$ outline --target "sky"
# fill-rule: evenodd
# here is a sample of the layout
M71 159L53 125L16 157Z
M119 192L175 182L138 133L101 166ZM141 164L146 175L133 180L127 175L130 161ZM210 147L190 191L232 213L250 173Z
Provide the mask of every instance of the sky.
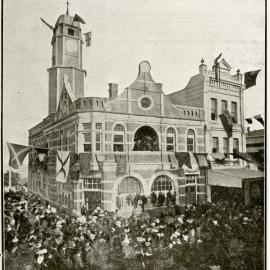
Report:
M201 58L204 58L206 64L210 69L215 58L222 52L224 58L231 65L233 74L239 68L242 73L253 70L262 69L257 78L257 85L244 92L246 118L259 114L264 115L265 73L265 8L263 0L228 0L224 1L208 0L93 0L89 1L81 0L69 0L70 15L78 14L87 22L82 26L82 33L92 31L92 46L83 49L83 68L87 70L87 76L85 80L85 96L108 96L108 82L118 83L120 92L137 78L138 64L143 60L148 60L151 64L151 73L154 80L163 84L163 91L167 94L184 88L192 76L197 74ZM5 141L21 144L28 144L28 130L47 116L48 108L48 75L47 70L51 65L51 43L52 32L40 20L40 16L53 26L59 15L64 14L66 10L66 0L4 0L4 28L3 67L4 85L3 100L4 104L3 113L4 168L8 168L8 152ZM250 129L262 128L259 123L254 123Z

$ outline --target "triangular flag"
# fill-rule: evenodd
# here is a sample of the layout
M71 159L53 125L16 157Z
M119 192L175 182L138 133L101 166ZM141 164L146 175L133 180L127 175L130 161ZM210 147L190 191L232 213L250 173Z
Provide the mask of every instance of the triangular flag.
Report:
M247 89L255 85L256 85L256 80L258 73L262 70L258 70L254 71L247 72L243 75L245 75L244 80L244 81L246 88Z
M56 181L59 182L66 183L68 175L69 175L70 155L70 151L57 151L56 158Z
M24 160L27 154L30 152L31 148L32 147L21 145L8 143L7 141L7 145L9 150L10 155L9 166L15 169L19 169L21 167Z
M79 23L85 24L85 21L77 14L76 13L73 19L73 23L75 21L81 22Z
M252 124L252 118L247 118L245 119L248 124Z
M264 126L264 121L261 115L262 114L257 114L259 115L255 115L253 118L257 120L259 122Z

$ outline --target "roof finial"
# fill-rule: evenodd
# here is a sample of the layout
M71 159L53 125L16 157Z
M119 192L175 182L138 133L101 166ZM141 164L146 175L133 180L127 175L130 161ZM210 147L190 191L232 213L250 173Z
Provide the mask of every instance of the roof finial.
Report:
M69 4L68 0L67 0L66 4L67 6L66 15L69 15Z
M204 59L202 57L201 62L201 64L204 64Z

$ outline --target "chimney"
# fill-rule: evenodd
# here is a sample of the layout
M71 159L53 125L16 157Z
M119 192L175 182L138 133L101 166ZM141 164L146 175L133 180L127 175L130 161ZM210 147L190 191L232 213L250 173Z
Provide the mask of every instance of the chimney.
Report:
M199 67L199 74L201 75L205 75L207 68L208 67L204 64L204 60L202 57L201 61L201 65Z
M250 131L250 127L247 127L247 132L249 135Z
M109 98L112 99L116 98L118 95L118 84L113 83L109 83L109 91L108 89L109 93Z

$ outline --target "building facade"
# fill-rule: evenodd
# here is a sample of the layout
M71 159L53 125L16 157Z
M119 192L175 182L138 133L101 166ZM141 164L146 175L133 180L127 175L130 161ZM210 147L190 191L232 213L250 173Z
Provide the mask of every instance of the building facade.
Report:
M150 196L153 192L174 193L176 197L176 203L182 205L188 202L193 202L211 200L211 186L208 182L211 172L200 167L193 153L223 153L225 157L222 164L214 159L210 159L212 171L229 168L241 169L247 165L229 154L236 150L246 152L246 138L244 125L242 76L239 70L235 75L230 74L231 66L223 59L219 64L218 70L215 66L209 71L203 61L199 67L199 73L191 78L185 89L167 95L163 92L161 83L156 83L151 75L151 64L147 61L143 61L139 64L137 78L118 94L118 84L109 83L108 98L84 97L84 81L85 71L82 66L82 55L83 41L81 35L80 23L67 14L60 16L55 24L52 42L52 66L48 69L49 77L49 101L48 116L41 122L29 130L29 144L38 147L49 148L47 160L45 168L36 162L37 153L33 150L29 157L29 179L28 188L49 202L78 212L85 203L89 208L99 206L111 211L118 209L130 210L128 196L145 195L151 208ZM70 172L66 183L55 182L56 150L65 150L71 152ZM228 137L218 116L225 111L230 111L233 119L232 137ZM179 166L179 156L185 152L191 166Z

